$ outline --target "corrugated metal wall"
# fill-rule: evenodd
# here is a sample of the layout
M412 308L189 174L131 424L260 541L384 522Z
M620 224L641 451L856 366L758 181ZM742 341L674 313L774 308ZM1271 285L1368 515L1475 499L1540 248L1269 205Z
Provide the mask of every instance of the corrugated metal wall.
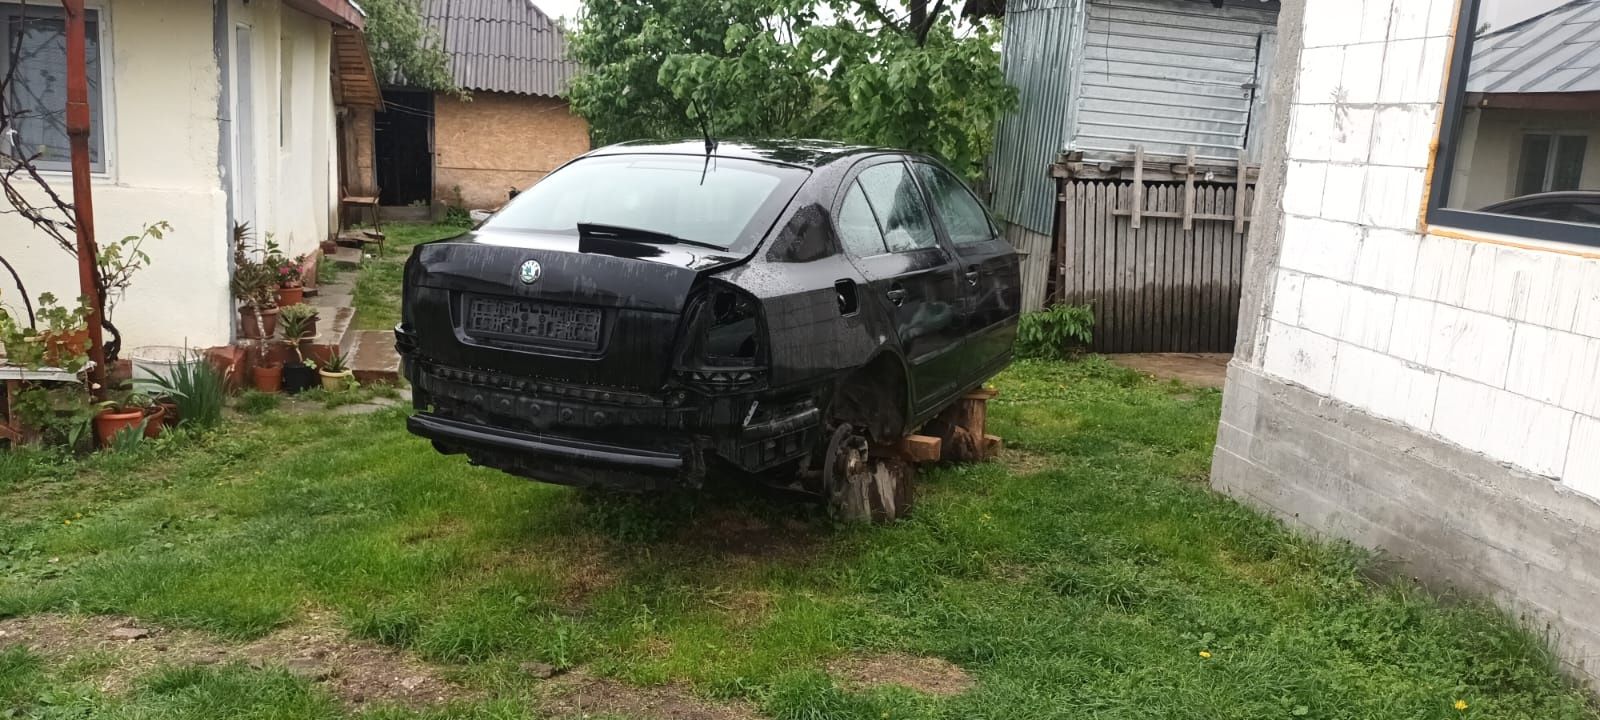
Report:
M1088 0L1082 62L1077 64L1075 111L1068 122L1069 147L1084 151L1086 157L1127 154L1137 145L1143 145L1147 153L1182 156L1193 146L1200 157L1235 160L1245 146L1255 95L1262 35L1275 32L1277 12L1233 5L1218 8L1191 0Z
M1065 144L1071 78L1072 49L1084 0L1009 0L1003 30L1002 59L1006 80L1019 89L1019 109L1001 120L991 164L992 207L1004 221L1044 235L1050 234L1055 204L1055 185L1047 170Z

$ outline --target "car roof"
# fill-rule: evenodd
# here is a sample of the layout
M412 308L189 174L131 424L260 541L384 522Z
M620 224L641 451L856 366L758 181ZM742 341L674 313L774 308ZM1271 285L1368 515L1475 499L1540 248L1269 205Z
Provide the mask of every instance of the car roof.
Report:
M1582 190L1574 191L1556 191L1533 194L1516 197L1501 201L1485 207L1483 211L1494 211L1509 208L1521 207L1527 205L1576 202L1589 203L1600 201L1600 191Z
M882 153L914 154L898 150L870 146L854 145L824 140L796 139L730 140L718 139L714 157L758 160L814 169L860 155ZM699 156L705 156L705 140L700 138L677 140L652 140L630 141L607 146L591 151L588 156L602 156L636 154L677 154Z

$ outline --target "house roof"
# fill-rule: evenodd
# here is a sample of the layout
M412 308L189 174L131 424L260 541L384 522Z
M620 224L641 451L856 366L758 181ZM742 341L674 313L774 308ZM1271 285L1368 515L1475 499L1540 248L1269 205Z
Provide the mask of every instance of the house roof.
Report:
M556 23L528 0L425 0L423 10L427 22L438 31L449 56L452 75L457 85L469 90L550 96L562 94L579 66L568 57L565 37Z
M1492 95L1505 94L1585 93L1600 92L1600 0L1574 0L1544 13L1505 28L1479 36L1474 42L1467 86L1468 93Z

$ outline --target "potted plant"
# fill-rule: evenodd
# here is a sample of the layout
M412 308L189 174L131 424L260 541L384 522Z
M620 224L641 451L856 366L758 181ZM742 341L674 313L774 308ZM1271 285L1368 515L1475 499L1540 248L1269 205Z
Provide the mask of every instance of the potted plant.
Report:
M250 233L247 224L235 224L233 236L234 273L230 283L230 290L235 300L239 302L240 338L261 340L272 337L276 328L278 310L275 305L279 283L276 268L268 262L268 251L248 248Z
M154 404L146 394L134 392L125 392L118 397L98 404L98 409L93 419L95 435L101 447L108 447L119 433L131 430L135 432L145 432L141 425L146 421L147 409Z
M328 359L322 365L319 370L323 390L336 391L348 387L353 378L353 370L349 367L347 357L340 351L335 349L329 355Z
M271 360L263 351L252 369L252 384L255 389L264 393L278 393L282 386L284 365ZM267 341L259 341L263 344Z
M302 303L292 305L280 306L278 316L278 327L281 335L286 341L295 342L303 342L314 338L317 333L317 322L319 318L317 309L309 304Z
M291 351L283 365L283 390L294 394L318 385L318 376L315 368L307 363L301 346L314 336L315 309L306 304L281 307L279 325L284 343Z
M291 259L285 258L281 255L272 255L279 284L276 292L277 298L277 305L280 309L302 304L304 296L303 278L302 274L305 260L305 256L301 255Z
M86 300L82 298L75 309L59 304L54 294L46 292L39 295L39 308L35 316L44 323L44 330L38 334L42 348L42 360L45 366L64 367L72 363L70 359L87 355L90 342L87 326L89 310Z

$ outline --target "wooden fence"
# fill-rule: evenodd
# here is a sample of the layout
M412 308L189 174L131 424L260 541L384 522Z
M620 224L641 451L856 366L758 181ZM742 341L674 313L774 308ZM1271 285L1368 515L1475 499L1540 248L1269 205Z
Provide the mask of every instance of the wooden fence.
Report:
M1092 305L1096 315L1092 351L1108 353L1157 352L1232 352L1236 337L1249 208L1253 208L1254 185L1229 183L1121 181L1062 178L1059 182L1055 245L1057 265L1056 296L1066 303ZM1143 189L1138 222L1133 217L1135 186Z

